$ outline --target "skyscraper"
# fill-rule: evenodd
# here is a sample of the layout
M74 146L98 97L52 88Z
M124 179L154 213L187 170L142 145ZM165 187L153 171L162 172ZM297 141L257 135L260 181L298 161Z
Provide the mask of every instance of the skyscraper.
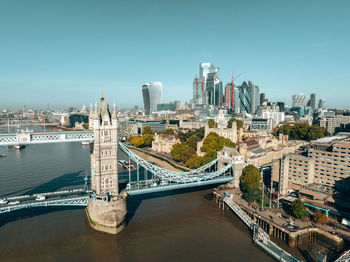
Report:
M218 74L219 68L214 66L212 63L205 62L207 63L200 63L199 70L199 77L195 76L193 83L193 98L192 100L194 103L205 104L219 105L223 94L223 90L222 83L219 79Z
M305 102L306 98L305 95L300 93L301 94L296 94L292 96L292 105L293 107L297 107L304 108L305 106Z
M260 102L259 87L255 85L250 81L247 83L248 82L244 81L241 86L238 86L239 96L240 112L252 113L254 114L258 109L260 105Z
M260 105L264 105L262 104L266 101L265 94L266 93L261 93L260 96Z
M325 99L320 99L318 105L318 109L325 109Z
M310 97L309 106L314 110L316 106L316 93L315 95L314 93L310 95Z
M142 93L144 105L144 110L146 115L148 115L153 112L157 111L157 104L161 104L162 102L162 83L158 82L150 82L143 85L142 86Z

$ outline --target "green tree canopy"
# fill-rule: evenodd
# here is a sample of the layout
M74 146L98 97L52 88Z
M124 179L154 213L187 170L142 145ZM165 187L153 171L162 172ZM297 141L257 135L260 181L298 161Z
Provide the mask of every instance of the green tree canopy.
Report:
M137 136L133 136L129 138L129 140L134 146L139 147L143 146L144 142L143 136L139 135Z
M202 147L199 149L203 152L214 151L218 151L222 150L224 146L231 147L235 147L235 143L234 143L229 139L222 136L220 136L216 133L214 132L210 132L204 140L203 143Z
M148 147L152 145L152 142L154 139L153 135L149 134L146 134L142 136L144 141L144 146L147 146Z
M209 118L208 123L209 128L213 128L217 127L217 124L214 119L210 119Z
M200 158L197 154L193 154L186 162L185 165L192 169L195 169L201 166L201 156Z
M201 140L198 136L194 135L192 135L192 136L188 138L187 143L189 146L190 147L194 149L195 150L197 150L197 143Z
M142 133L143 135L148 134L149 134L153 135L153 131L151 127L149 126L144 126L143 129Z
M250 188L255 189L259 188L261 179L261 175L259 171L255 166L250 164L243 169L242 174L240 178L240 181L241 185L248 184L245 186L248 186Z
M304 202L299 199L293 200L291 208L292 214L295 218L301 219L305 219L307 217L307 213L308 213L304 204Z
M182 159L181 159L183 163L186 163L188 159L189 159L194 155L196 154L195 150L191 147L189 147L183 152L182 157Z
M186 132L180 131L178 133L178 138L179 138L181 142L185 142L193 135L195 135L200 138L201 141L204 137L204 133L205 133L204 127L193 130L190 130Z
M159 134L172 135L175 133L174 129L168 128L164 130L158 132Z
M175 161L182 161L183 157L183 153L190 147L186 144L188 143L178 143L174 145L173 146L171 151L171 155Z
M305 141L315 140L323 137L327 135L327 131L323 128L317 125L312 125L311 127L306 123L296 123L296 124L292 126L289 124L284 124L280 126L277 133L280 134L288 135L290 139L301 140L307 140Z
M201 165L204 165L216 159L217 157L217 152L212 150L208 151L201 159Z
M244 122L241 120L237 119L233 117L228 121L228 127L231 128L232 128L232 122L235 121L237 125L237 129L239 129L243 127Z

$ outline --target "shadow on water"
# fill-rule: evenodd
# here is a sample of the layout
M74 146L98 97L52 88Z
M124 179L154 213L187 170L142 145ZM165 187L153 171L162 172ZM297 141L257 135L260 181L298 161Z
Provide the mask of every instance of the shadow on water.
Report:
M163 192L153 193L141 195L132 196L128 196L127 203L127 224L131 221L138 208L144 199L145 200L152 199L156 198L165 197L173 195L183 194L200 191L205 190L212 189L217 186L218 186L218 184L214 184L212 185L206 185L197 187L174 190L165 191ZM213 199L212 194L213 193L205 193L203 196L204 199L210 201Z
M24 195L28 194L32 194L50 192L58 191L60 189L69 185L69 187L74 186L80 185L84 185L84 181L83 176L84 178L83 170L82 170L72 173L68 173L53 179L34 188L30 190L25 192Z
M83 179L84 175L82 170L72 173L68 173L53 179L36 187L24 189L28 191L26 191L20 195L36 194L41 193L52 192L57 191L62 188L68 185L70 186L84 185L84 181ZM81 207L76 207L72 206L70 207L41 207L25 209L18 210L6 213L0 215L0 226L12 221L19 220L36 216L65 210L76 209L81 209ZM12 192L4 196L12 195L19 192L23 192L23 190Z
M39 207L24 209L14 211L7 213L1 214L0 217L0 227L1 227L8 223L20 220L34 217L51 213L57 212L61 212L67 210L73 210L82 209L82 207L68 206L66 207Z

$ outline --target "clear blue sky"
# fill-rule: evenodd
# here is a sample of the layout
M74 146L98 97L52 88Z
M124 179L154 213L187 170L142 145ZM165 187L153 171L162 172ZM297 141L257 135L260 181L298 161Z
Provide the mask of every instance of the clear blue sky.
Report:
M49 103L54 108L72 105L90 104L98 99L103 88L107 102L116 102L119 108L142 104L140 85L148 81L163 81L163 101L178 100L184 101L191 98L193 76L197 73L200 62L211 62L220 67L220 77L224 83L230 82L232 71L243 74L237 81L252 80L271 101L282 100L290 103L292 93L317 93L317 99L325 97L327 106L350 107L350 1L297 0L255 1L204 1L186 1L149 0L137 1L41 0L0 0L0 107L45 106Z

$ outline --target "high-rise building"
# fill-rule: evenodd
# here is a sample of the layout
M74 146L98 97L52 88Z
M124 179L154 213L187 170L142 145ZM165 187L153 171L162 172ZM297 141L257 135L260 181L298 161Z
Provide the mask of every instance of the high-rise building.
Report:
M231 89L232 91L232 83L227 83L225 87L224 96L225 97L224 102L225 105L231 108L233 108L233 95Z
M193 97L192 102L200 104L204 104L219 105L223 95L223 90L222 83L219 78L218 75L219 68L214 66L212 63L206 63L200 63L199 72L199 77L196 76L193 82Z
M279 108L280 113L281 112L285 112L285 103L283 102L278 102L276 103Z
M306 103L305 104L306 99L305 95L300 93L301 94L296 94L292 96L292 105L293 107L297 107L304 108Z
M315 95L314 93L310 95L309 105L314 111L316 107L316 93Z
M207 78L206 85L206 104L219 106L221 101L223 97L223 88L222 83L218 77L218 72L212 72L214 73L209 73Z
M157 104L161 104L162 102L162 83L158 82L150 82L143 85L142 86L142 93L144 105L144 110L146 115L148 115L152 113L153 112L157 111Z
M318 109L325 109L325 99L320 99L318 105Z
M260 105L262 106L264 102L268 101L267 100L265 96L266 96L265 93L261 93L260 96Z
M260 102L259 87L255 85L250 81L246 82L247 81L244 81L241 86L237 87L239 91L239 95L240 111L242 112L251 113L255 113L258 109L260 105Z

